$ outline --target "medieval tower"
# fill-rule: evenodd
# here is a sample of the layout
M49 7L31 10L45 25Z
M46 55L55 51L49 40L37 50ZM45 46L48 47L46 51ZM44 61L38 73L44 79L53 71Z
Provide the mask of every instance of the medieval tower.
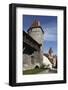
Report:
M35 60L39 62L40 61L42 65L43 57L43 50L42 52L43 44L43 40L44 32L41 26L40 21L39 21L36 19L35 19L32 24L30 28L27 30L29 31L27 31L30 36L39 44L40 44L40 51L38 52L35 51L33 55L36 56L34 55L38 55L39 58L40 56L39 60Z

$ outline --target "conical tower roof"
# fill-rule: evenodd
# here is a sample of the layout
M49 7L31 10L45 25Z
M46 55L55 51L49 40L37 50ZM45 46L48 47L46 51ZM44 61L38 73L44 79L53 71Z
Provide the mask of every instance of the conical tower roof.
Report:
M39 20L35 19L32 24L28 30L28 32L33 28L41 28L42 32L44 33L43 29L42 28Z
M36 27L41 26L40 23L41 22L35 19L32 24L31 27Z

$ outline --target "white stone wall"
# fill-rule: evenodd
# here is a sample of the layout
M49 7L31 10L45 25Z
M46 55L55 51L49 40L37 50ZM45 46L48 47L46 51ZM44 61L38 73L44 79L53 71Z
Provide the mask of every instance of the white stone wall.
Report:
M31 29L33 30L29 31L29 35L40 44L44 43L43 42L43 33L41 29L42 28L33 28Z
M31 58L30 55L24 54L23 55L23 64L29 64L30 66L31 62Z
M23 70L34 69L37 64L39 67L42 65L43 61L43 59L40 52L34 51L35 52L31 55L24 54L23 57ZM34 63L32 63L33 60ZM33 58L32 59L32 57L33 57Z
M48 59L47 57L43 55L43 64L47 66L48 64L49 66L49 68L52 69L52 64Z

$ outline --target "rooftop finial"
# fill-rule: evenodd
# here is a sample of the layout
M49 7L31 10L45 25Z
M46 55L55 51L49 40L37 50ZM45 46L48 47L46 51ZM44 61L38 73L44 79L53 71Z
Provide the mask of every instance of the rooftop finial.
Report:
M36 17L31 26L33 27L37 27L40 26L40 21L36 20L38 19Z

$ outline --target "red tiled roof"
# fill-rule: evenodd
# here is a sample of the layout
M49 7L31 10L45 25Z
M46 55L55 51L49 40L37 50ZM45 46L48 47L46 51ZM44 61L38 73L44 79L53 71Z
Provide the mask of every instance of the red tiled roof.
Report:
M31 26L28 30L28 33L30 29L35 28L41 28L42 32L44 33L44 32L40 24L40 21L36 20L34 20Z
M40 22L37 20L36 20L32 23L31 27L36 27L40 26Z

